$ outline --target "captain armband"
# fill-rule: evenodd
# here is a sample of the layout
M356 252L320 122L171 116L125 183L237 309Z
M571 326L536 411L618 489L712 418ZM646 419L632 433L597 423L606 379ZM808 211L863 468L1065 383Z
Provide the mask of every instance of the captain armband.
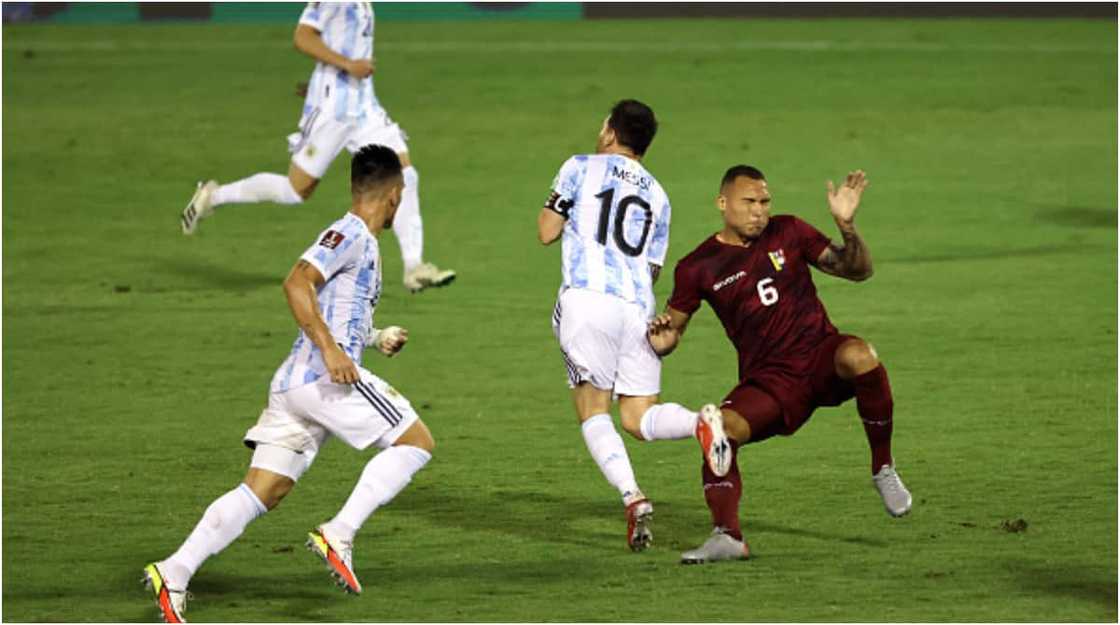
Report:
M560 195L557 191L553 191L543 207L556 213L566 220L569 219L570 211L574 204L573 200L567 199L561 199Z

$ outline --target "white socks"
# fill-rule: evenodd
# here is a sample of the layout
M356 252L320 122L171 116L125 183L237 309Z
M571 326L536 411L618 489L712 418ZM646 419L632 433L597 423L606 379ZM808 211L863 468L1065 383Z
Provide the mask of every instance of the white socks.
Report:
M625 502L631 495L640 492L623 441L616 429L609 414L597 414L583 422L581 429L589 451L609 483L620 491Z
M294 190L287 176L271 173L258 173L245 179L220 186L213 194L211 199L212 207L232 203L253 203L267 201L282 204L297 204L303 201L302 197Z
M424 467L432 457L430 453L420 448L407 445L398 445L380 452L367 463L354 490L338 514L322 527L331 537L350 543L356 532L376 509L392 500L410 481L413 475Z
M166 560L160 563L162 572L168 579L169 587L179 590L186 589L189 580L208 557L222 551L238 537L249 523L265 513L267 509L247 485L243 483L216 499L206 510L202 518L180 548Z
M423 241L423 229L419 206L418 187L418 171L410 165L402 171L405 185L402 194L402 198L392 226L401 250L405 272L410 271L422 262Z
M647 441L660 440L674 440L690 438L694 437L699 413L689 410L678 404L672 403L665 403L652 406L644 413L640 421L640 429L643 439Z

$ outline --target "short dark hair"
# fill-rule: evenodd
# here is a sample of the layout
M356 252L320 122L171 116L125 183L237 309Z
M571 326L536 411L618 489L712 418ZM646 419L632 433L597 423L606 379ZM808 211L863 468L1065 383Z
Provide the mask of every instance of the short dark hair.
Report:
M728 169L721 180L720 188L721 190L729 184L734 182L737 178L746 177L755 180L765 181L765 175L758 169L750 165L739 164Z
M632 99L624 99L616 103L612 109L607 124L609 128L613 130L619 143L628 147L639 156L644 155L657 132L658 124L652 109L643 103Z
M399 178L402 174L402 167L400 159L394 150L383 145L370 144L362 147L358 152L353 155L351 165L351 189L353 193L366 192Z

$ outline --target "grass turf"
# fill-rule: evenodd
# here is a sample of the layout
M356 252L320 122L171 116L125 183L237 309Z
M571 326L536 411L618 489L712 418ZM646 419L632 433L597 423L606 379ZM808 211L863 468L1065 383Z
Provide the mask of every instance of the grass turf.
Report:
M331 444L281 508L259 520L196 576L189 617L196 620L573 621L1115 621L1117 617L1117 142L1115 21L657 21L383 24L377 32L378 95L412 138L430 259L461 271L454 287L413 297L403 291L395 238L383 236L387 284L378 321L410 327L412 341L400 359L369 356L365 364L409 396L437 437L436 459L360 533L355 563L368 595L344 598L300 545L305 531L341 506L368 455ZM253 206L224 209L189 240L178 234L177 215L199 177L233 178L287 168L284 134L293 131L300 105L292 93L311 65L289 46L290 28L241 26L3 26L3 618L24 621L154 621L157 612L137 583L142 565L175 549L213 498L238 483L249 458L239 439L263 406L268 381L295 334L278 283L315 234L347 208L346 168L336 162L311 200L301 207ZM889 368L896 401L895 456L916 501L911 517L889 520L869 483L864 437L852 404L820 411L797 436L750 447L744 455L746 531L757 557L749 563L687 568L675 560L708 533L694 443L628 444L639 479L658 506L655 547L637 556L624 549L622 507L583 449L548 322L558 280L558 250L535 243L533 223L553 175L567 155L590 149L604 112L620 96L651 102L663 124L647 161L675 203L670 264L719 226L711 199L725 167L745 160L768 173L778 212L794 212L830 233L823 180L862 166L872 180L858 221L875 257L877 276L860 285L817 276L819 290L837 327L873 340ZM663 397L693 406L721 397L735 382L735 358L713 315L700 311L681 350L665 362ZM1022 518L1027 531L1008 532L1000 524ZM656 287L661 303L672 286L667 278Z

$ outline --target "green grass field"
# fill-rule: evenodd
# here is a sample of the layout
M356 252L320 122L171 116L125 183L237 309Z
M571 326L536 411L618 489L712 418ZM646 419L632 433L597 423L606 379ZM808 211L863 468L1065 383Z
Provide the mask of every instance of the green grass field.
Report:
M396 238L383 236L387 281L378 321L408 326L413 341L392 361L370 354L365 364L410 397L437 438L436 458L398 499L375 515L359 535L355 562L368 592L359 599L341 595L302 545L303 533L338 509L369 456L332 443L289 498L199 571L187 617L199 621L1108 621L1117 620L1117 23L1109 21L659 21L547 23L384 23L378 29L378 96L409 135L420 174L428 258L461 272L452 288L413 296L402 290ZM337 161L310 202L296 208L265 205L224 208L191 240L180 235L176 217L199 178L233 179L288 167L284 136L295 129L301 102L293 94L311 64L292 49L287 26L172 25L112 27L3 27L3 619L9 621L153 621L158 614L138 582L142 565L174 551L211 500L240 480L249 458L239 439L263 408L269 379L296 335L279 283L314 235L348 207L347 170ZM709 517L699 486L699 455L691 442L628 445L639 480L658 506L654 548L638 556L625 549L622 508L583 447L549 322L558 281L559 250L535 242L535 218L558 166L572 153L590 150L606 109L621 96L649 101L663 123L647 163L669 192L675 208L669 260L673 264L720 224L711 200L725 167L747 161L767 172L777 205L831 233L823 182L862 166L872 179L858 221L876 261L876 277L859 285L817 275L818 288L837 327L872 340L889 368L895 396L895 457L916 501L909 518L890 520L870 484L865 440L853 404L819 411L797 436L746 448L744 528L757 557L746 563L682 568L677 555L706 537ZM719 398L736 382L734 353L712 313L699 312L683 348L665 362L663 397L694 406ZM1024 533L1000 528L1019 518L1029 523ZM667 278L656 287L660 302L672 287Z

